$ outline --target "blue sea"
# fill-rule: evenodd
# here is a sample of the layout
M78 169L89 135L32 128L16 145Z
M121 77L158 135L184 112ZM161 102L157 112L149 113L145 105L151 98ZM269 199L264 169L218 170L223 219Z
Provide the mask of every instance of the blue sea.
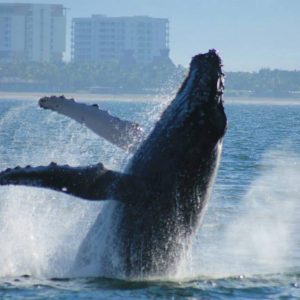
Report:
M176 274L153 280L130 280L75 274L70 271L80 245L105 203L92 203L47 190L24 187L0 187L0 299L300 299L300 102L270 101L250 101L228 101L225 105L229 123L223 146L223 154L213 194L203 223L196 236L190 253ZM59 164L86 165L101 162L108 168L122 170L130 158L129 154L109 144L84 127L58 114L40 109L36 101L0 100L0 169L20 165L45 165L53 161ZM152 102L98 102L99 106L120 117L137 121L149 132L169 100ZM97 242L101 246L101 238Z

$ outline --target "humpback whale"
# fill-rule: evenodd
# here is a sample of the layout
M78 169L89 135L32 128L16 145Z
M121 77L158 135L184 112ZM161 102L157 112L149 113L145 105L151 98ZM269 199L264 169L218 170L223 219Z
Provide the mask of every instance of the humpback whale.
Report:
M41 99L39 103L41 107L58 112L84 124L98 134L117 146L132 152L133 155L124 172L119 172L106 169L102 163L83 167L60 166L54 163L47 166L16 168L3 170L0 174L0 185L24 185L51 189L87 200L98 201L113 199L110 214L110 225L112 229L109 234L109 239L105 240L102 256L102 269L105 275L112 276L145 278L151 276L164 276L176 271L182 258L190 246L194 235L200 224L210 196L221 154L223 137L226 131L227 121L222 98L224 84L221 59L214 49L207 53L195 55L191 60L189 72L175 98L166 109L147 138L138 124L118 119L95 106L80 104L62 97L46 97ZM88 249L82 245L82 252Z

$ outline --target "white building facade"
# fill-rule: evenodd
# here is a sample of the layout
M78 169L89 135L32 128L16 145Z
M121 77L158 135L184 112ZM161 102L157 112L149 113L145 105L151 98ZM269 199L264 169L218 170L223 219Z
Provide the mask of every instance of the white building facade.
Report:
M74 18L72 24L72 51L71 55L73 61L88 61L92 62L115 61L134 61L139 63L148 64L152 62L155 58L164 56L167 58L169 54L169 23L167 19L159 18L153 18L145 16L127 17L108 17L101 15L94 15L89 18Z
M66 21L65 10L62 4L20 4L0 3L0 61L11 61L15 59L38 62L58 62L62 61L63 53L65 51L66 31Z

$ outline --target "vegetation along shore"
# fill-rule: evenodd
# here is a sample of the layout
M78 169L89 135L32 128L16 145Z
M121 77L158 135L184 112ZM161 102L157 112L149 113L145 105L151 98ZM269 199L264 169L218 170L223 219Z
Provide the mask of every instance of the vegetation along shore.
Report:
M175 65L169 60L164 61L159 61L150 65L141 65L137 64L127 65L121 65L117 62L103 63L27 63L19 61L0 64L0 92L13 92L66 93L76 93L113 95L136 94L150 95L157 94L169 94L176 89L184 77L187 71L182 65ZM280 70L262 69L256 72L226 72L226 88L225 92L228 96L235 97L259 97L300 98L300 71L290 71Z

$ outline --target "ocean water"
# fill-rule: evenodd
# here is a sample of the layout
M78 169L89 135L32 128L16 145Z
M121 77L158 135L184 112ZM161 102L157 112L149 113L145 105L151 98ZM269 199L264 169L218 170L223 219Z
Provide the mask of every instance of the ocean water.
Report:
M274 101L253 104L229 101L225 106L229 122L224 142L223 154L213 194L204 222L193 243L191 252L178 273L173 276L148 281L111 279L73 274L71 270L79 247L105 203L92 203L47 190L24 187L0 187L0 299L257 299L300 299L300 185L300 104ZM81 165L93 164L101 161L109 168L117 170L123 169L130 156L97 136L84 127L60 115L40 109L35 101L0 100L0 169L18 165L44 165L54 161L60 164ZM121 117L138 121L149 131L169 101L165 100L160 103L99 102L100 106Z

